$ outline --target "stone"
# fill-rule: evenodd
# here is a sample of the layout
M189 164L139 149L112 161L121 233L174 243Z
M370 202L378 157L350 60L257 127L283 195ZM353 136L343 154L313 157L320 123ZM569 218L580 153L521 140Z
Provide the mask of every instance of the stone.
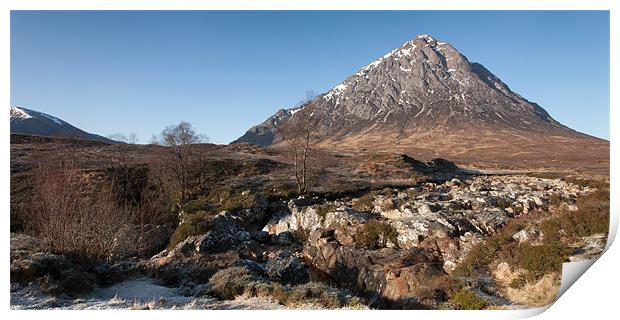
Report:
M511 237L520 244L528 242L530 239L530 233L525 229L522 230L516 233Z
M391 248L385 248L377 250L364 249L353 246L341 246L332 238L321 237L321 232L316 231L310 234L309 240L304 249L304 254L310 258L313 265L320 270L330 275L338 284L354 291L369 294L380 300L399 301L406 299L413 299L418 302L419 288L431 278L445 274L441 267L440 259L429 250L413 248L406 250L398 250Z
M279 233L277 236L276 244L283 246L288 246L294 243L295 241L295 239L291 232L287 231L286 231Z
M239 245L245 241L250 240L250 233L243 228L237 221L235 218L225 211L216 216L209 231L204 235L196 239L196 243L197 253L212 253L221 252L236 248Z
M309 274L306 266L299 258L287 250L280 250L276 256L268 261L265 268L268 276L272 280L287 285L295 285L305 283L309 281Z

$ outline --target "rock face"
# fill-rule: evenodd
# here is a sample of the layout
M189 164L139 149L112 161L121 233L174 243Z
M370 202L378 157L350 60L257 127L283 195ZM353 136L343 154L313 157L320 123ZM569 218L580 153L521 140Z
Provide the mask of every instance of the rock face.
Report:
M538 148L531 156L550 156L555 159L563 153L579 156L574 149L562 145L570 140L578 142L586 148L595 148L603 158L608 158L608 142L573 131L554 120L543 108L515 93L504 83L481 64L471 62L451 45L427 35L419 35L361 69L327 92L318 96L302 106L287 110L281 110L260 124L252 128L233 143L247 142L265 146L276 144L282 139L277 129L289 121L306 121L319 136L320 145L343 150L362 150L371 145L375 150L405 152L431 150L433 154L452 159L471 157L480 159L492 154L495 160L506 158L509 151L518 151L523 157L528 155L526 146L555 145L554 151Z
M417 308L424 307L420 304L418 295L424 288L429 279L444 274L440 266L440 259L430 251L414 248L406 250L399 250L388 248L377 250L369 250L357 248L353 246L342 246L329 232L317 230L311 234L303 251L310 259L314 266L333 277L339 284L355 291L371 295L375 302L397 302L408 307Z

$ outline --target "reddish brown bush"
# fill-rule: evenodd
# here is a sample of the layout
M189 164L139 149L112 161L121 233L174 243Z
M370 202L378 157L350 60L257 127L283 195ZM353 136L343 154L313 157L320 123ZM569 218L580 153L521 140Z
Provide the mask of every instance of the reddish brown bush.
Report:
M169 209L167 196L155 188L144 188L141 192L138 202L133 204L119 203L110 183L96 179L96 173L82 171L73 162L65 162L58 167L44 167L35 170L33 181L33 196L25 213L26 228L35 236L40 239L54 252L61 253L80 261L89 262L103 259L110 260L123 256L145 254L151 246L148 235L169 221Z

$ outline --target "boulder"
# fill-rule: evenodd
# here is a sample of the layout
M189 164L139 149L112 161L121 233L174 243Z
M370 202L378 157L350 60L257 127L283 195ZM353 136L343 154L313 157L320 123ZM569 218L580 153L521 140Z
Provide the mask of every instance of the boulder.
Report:
M326 212L319 212L316 204L304 206L299 205L300 203L309 204L306 202L301 202L298 200L292 200L288 202L288 211L281 211L276 214L272 218L262 230L272 234L279 234L283 232L295 232L301 230L309 232L319 229L339 225L349 225L362 223L370 219L371 215L367 213L354 212L346 208L343 203L339 202L327 203L323 204L332 207Z
M280 250L276 256L268 261L265 268L270 279L283 284L295 285L304 283L309 281L309 274L306 265L296 256L287 250Z
M129 225L121 229L116 236L116 239L125 239L122 241L115 241L110 258L116 261L123 260L140 255L144 255L149 256L159 252L166 247L169 242L170 236L173 231L170 227L158 225L146 225L142 227L135 225Z
M310 235L309 240L304 249L304 253L315 267L328 274L340 285L359 293L368 295L375 301L405 301L414 302L410 306L424 307L421 303L421 291L431 278L445 274L441 267L441 261L435 253L429 250L414 248L406 250L398 250L391 248L385 248L377 250L370 250L349 246L342 246L333 238L328 236L328 233L317 230Z
M243 228L234 217L225 211L217 215L214 220L210 230L204 235L196 239L196 245L197 253L210 253L223 252L232 249L234 249L243 242L250 240L250 233Z

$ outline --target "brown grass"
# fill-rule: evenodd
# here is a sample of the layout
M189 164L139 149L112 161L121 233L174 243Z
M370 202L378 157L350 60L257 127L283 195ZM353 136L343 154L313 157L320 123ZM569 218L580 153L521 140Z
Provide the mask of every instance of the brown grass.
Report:
M514 271L507 269L496 269L493 270L493 276L500 287L504 296L514 303L534 307L539 307L547 305L555 301L559 292L560 282L560 277L558 273L549 273L538 279L532 278L525 275L527 271L522 269ZM522 282L519 286L514 286L515 280Z

